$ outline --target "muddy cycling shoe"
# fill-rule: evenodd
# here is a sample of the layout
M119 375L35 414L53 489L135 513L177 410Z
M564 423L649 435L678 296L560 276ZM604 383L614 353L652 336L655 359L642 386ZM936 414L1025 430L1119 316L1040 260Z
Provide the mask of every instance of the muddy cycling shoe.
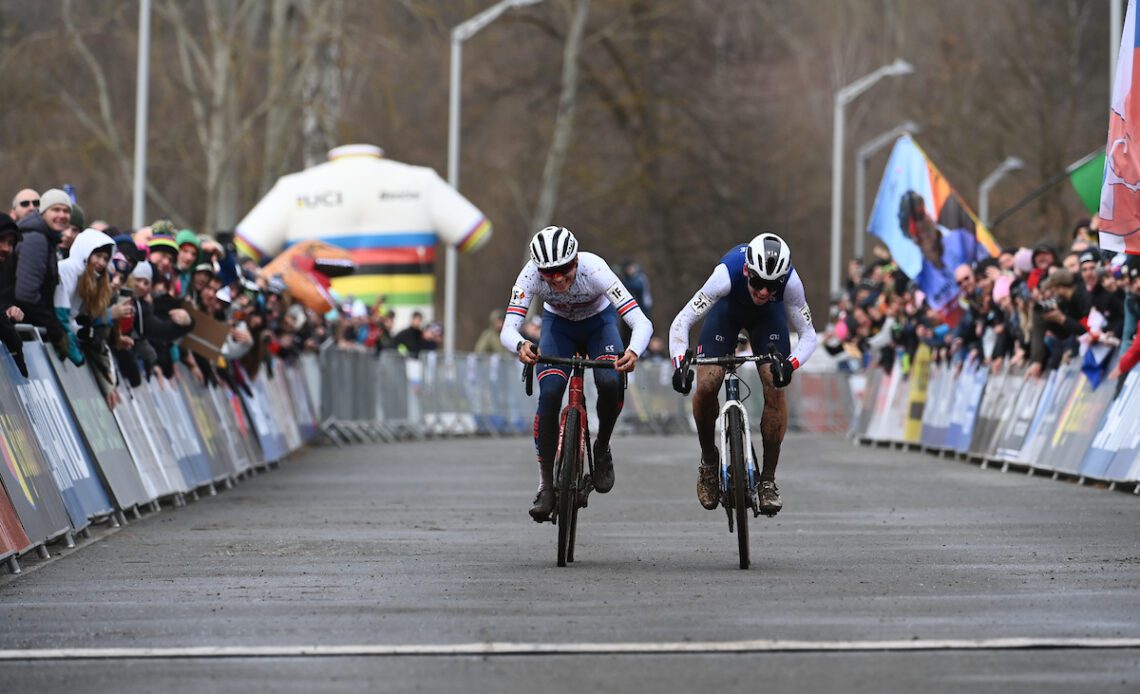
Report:
M720 489L718 469L716 465L710 465L702 462L699 466L699 474L697 488L697 492L698 500L705 509L710 510L715 509L718 505L720 493Z
M615 480L612 458L612 454L609 445L604 450L600 450L599 446L595 442L594 451L594 469L593 482L595 490L603 494L609 492L613 487Z
M758 491L760 503L760 512L770 517L775 516L782 508L782 500L779 494L778 486L772 481L760 481Z
M549 521L555 505L555 493L553 488L543 488L538 491L534 500L533 505L529 512L533 520L540 523Z

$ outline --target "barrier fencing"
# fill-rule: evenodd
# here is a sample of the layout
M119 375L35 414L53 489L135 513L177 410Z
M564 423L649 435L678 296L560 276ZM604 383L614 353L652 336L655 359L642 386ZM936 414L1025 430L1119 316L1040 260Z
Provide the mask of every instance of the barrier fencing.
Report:
M0 466L0 559L18 572L18 558L33 549L47 557L50 542L69 543L93 523L120 524L166 505L180 506L274 464L316 438L338 445L456 436L531 436L537 396L526 397L521 380L522 366L510 355L425 353L421 360L386 351L379 355L330 347L287 364L273 359L253 377L238 370L236 391L224 382L197 384L181 366L172 381L155 376L137 388L118 385L119 405L109 409L90 368L63 363L34 336L24 347L31 377L21 377L8 353L0 348L0 423L4 464ZM1040 381L1027 381L1017 371L992 374L972 365L955 372L920 355L908 380L900 372L853 375L799 371L788 389L790 431L855 434L859 439L911 445L1018 466L1111 481L1135 481L1140 470L1140 434L1129 424L1140 409L1140 377L1131 376L1116 400L1109 386L1093 389L1077 370L1061 370ZM690 403L671 389L672 365L666 360L643 360L629 377L617 433L695 434ZM764 392L754 369L740 373L752 425L759 427ZM593 380L586 378L587 398L596 400ZM597 428L596 415L590 406L591 426Z
M61 542L73 548L75 534L87 534L94 522L117 526L148 511L159 511L163 502L179 507L202 493L210 494L280 460L317 435L319 427L303 361L295 365L270 361L254 379L244 378L250 388L234 391L222 381L199 385L180 364L175 378L168 380L156 376L134 389L120 383L116 391L120 402L112 409L101 392L90 367L61 362L33 330L21 329L29 377L21 375L7 350L0 346L0 496L0 558L14 574L20 571L19 558L32 550L48 559L50 543Z
M995 373L983 365L968 363L959 367L931 362L928 350L920 348L907 378L896 365L889 375L878 369L868 373L852 428L853 436L864 442L921 448L929 452L978 462L984 467L997 464L1004 471L1017 470L1035 474L1039 472L1084 483L1095 482L1140 492L1140 428L1135 423L1140 410L1140 373L1133 371L1120 383L1108 380L1095 386L1074 362L1039 378L1027 378L1024 370L1007 367Z

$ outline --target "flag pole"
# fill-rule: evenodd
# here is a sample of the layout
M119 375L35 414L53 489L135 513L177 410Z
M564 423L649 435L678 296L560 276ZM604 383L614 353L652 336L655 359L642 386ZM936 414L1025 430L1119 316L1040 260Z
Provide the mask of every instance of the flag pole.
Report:
M992 233L1000 224L1030 203L1040 197L1052 187L1065 180L1076 170L1104 151L1098 148L1070 165L1060 172L1051 177L1019 201L996 216L989 228Z

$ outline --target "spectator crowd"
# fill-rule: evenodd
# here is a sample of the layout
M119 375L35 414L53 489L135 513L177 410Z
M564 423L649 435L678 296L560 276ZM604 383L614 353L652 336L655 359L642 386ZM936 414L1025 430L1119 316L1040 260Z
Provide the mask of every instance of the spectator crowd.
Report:
M380 301L369 309L351 298L340 308L323 315L293 301L280 277L266 275L252 259L239 254L231 234L203 235L162 220L128 233L103 220L90 218L66 191L55 187L40 193L30 187L15 194L8 214L0 213L0 338L23 375L29 375L23 352L24 339L34 339L30 332L20 335L17 324L36 326L60 360L91 367L109 407L117 405L119 382L135 387L152 378L171 379L179 362L201 383L224 381L233 388L246 390L262 368L272 369L270 355L287 361L332 341L341 346L378 351L388 349L414 354L438 347L443 333L437 324L424 325L422 314L413 315L409 325L395 329L395 314ZM186 339L200 323L214 321L226 334L218 352L188 349Z
M396 315L381 299L370 307L354 299L324 315L293 301L280 277L266 276L253 260L238 253L231 234L201 235L162 219L129 234L86 213L65 191L54 187L41 194L29 188L15 194L8 214L0 213L0 338L22 373L28 375L17 323L37 326L61 360L90 365L109 406L115 407L120 379L135 387L150 378L171 379L179 362L202 384L220 380L243 390L262 368L272 368L269 354L287 361L330 342L344 348L415 355L441 347L442 328L415 312L406 326L395 326ZM1096 219L1080 221L1064 249L1043 241L1030 248L1006 248L998 256L955 268L958 300L938 311L881 248L869 262L851 261L846 291L833 299L823 345L844 370L907 368L920 345L928 345L935 360L949 364L984 363L996 372L1005 366L1020 367L1032 378L1077 358L1091 378L1117 378L1140 362L1140 341L1134 340L1140 311L1140 257L1102 252L1095 244ZM185 339L199 321L224 323L225 341L214 359L186 348ZM652 304L648 278L632 260L620 266L620 275L647 311ZM475 345L475 352L498 353L503 312L495 309ZM523 333L537 345L542 319L536 317L525 322ZM662 339L654 338L645 357L666 357Z
M1090 379L1116 378L1128 372L1140 359L1140 341L1135 340L1140 304L1140 257L1105 252L1096 246L1096 219L1079 221L1064 248L1043 241L1030 248L1005 248L999 256L956 267L953 275L958 287L957 301L937 312L916 285L898 269L887 252L881 250L866 263L856 259L849 265L846 291L833 300L824 345L845 370L879 367L890 371L898 359L906 370L920 345L927 345L936 361L957 365L969 362L982 363L997 372L1005 366L1022 367L1030 379L1077 359Z

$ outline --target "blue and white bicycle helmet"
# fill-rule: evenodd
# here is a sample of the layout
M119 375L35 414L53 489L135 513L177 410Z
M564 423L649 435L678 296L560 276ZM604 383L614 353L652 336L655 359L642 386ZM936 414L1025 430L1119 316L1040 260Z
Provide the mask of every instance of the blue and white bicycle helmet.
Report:
M746 264L749 272L764 281L771 282L779 281L787 275L791 267L790 256L790 249L784 240L773 233L766 232L757 236L749 243L746 253Z

